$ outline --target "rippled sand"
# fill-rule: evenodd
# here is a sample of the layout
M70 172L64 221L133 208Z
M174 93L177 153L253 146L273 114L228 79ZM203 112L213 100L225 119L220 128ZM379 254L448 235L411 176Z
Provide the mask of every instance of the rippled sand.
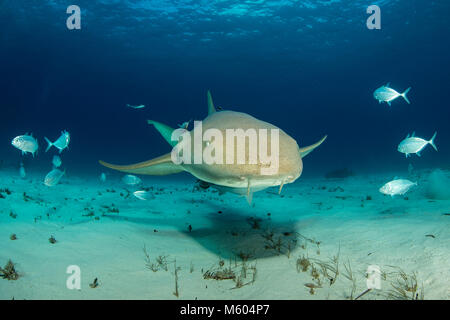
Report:
M367 289L366 271L370 265L381 269L381 289L368 292L361 299L403 298L395 287L405 289L406 296L429 299L450 299L450 200L429 200L423 187L426 174L419 178L419 187L407 194L407 199L382 196L377 190L392 176L358 176L345 179L300 179L294 184L285 186L280 196L275 188L256 193L250 207L243 197L230 194L220 195L213 190L194 191L194 179L164 180L143 176L144 185L154 197L146 202L135 198L131 192L140 189L126 186L120 181L121 175L111 175L103 185L96 177L86 180L67 174L55 188L43 186L41 174L22 180L15 173L2 171L0 175L0 267L12 260L20 277L17 281L0 279L0 299L15 299L347 299L356 297ZM70 265L80 266L81 274L81 290L71 290L66 287L68 276L66 270ZM175 259L178 270L178 298L175 294ZM214 280L223 274L234 274L234 279ZM89 286L96 277L99 285L94 289ZM305 272L301 270L306 260L309 264ZM17 240L9 240L12 234L16 234ZM49 243L52 235L57 243Z

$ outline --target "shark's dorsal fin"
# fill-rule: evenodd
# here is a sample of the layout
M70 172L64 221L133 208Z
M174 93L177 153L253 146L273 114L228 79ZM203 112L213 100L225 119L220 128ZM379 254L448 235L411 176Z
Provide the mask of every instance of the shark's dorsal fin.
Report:
M175 129L172 128L166 125L152 120L148 120L148 124L154 125L155 127L163 137L171 146L175 146L178 142L177 141L173 141L171 140L172 134Z
M104 162L100 160L99 163L102 165L111 169L134 174L153 175L167 175L177 173L184 171L183 168L179 165L174 164L171 158L171 153L169 153L164 155L144 162L128 165L116 165Z
M208 115L210 115L216 112L216 109L215 109L212 97L210 92L208 89L207 94L208 110Z
M307 155L324 142L327 137L327 135L325 135L321 140L314 144L306 147L300 148L300 156L303 158Z

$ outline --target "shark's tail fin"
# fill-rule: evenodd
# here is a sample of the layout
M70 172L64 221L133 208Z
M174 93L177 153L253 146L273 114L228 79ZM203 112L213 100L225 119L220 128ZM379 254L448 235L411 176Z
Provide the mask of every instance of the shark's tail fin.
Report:
M151 160L139 163L128 165L116 165L100 161L100 164L106 167L123 172L135 174L152 175L167 175L177 173L184 171L184 170L181 166L177 165L173 162L171 156L171 152L162 156L155 158Z
M48 145L45 152L47 152L53 145L53 144L46 136L45 139L48 144Z
M437 132L435 132L433 136L429 142L430 146L431 145L437 152L438 150L435 144L434 145L434 140L437 134Z
M409 105L410 103L410 102L407 96L408 92L410 91L411 87L410 87L404 91L401 95L405 100Z

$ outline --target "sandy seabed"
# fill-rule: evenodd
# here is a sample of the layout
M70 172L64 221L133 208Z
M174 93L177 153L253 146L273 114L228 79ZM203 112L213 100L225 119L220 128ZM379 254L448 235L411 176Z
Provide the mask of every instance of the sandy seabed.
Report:
M120 181L120 175L112 175L102 184L96 176L86 180L67 174L56 187L48 188L42 182L44 174L20 180L15 172L2 171L0 175L0 266L4 267L11 258L20 277L16 280L0 279L0 299L353 299L367 290L368 268L379 267L380 289L372 289L359 299L450 299L450 200L428 199L422 186L426 181L419 177L419 186L403 197L388 197L377 192L380 186L392 179L391 175L356 176L344 179L299 179L296 183L285 186L280 196L276 187L256 193L250 206L244 198L231 194L220 195L215 190L194 191L194 180L165 180L160 178L144 177L143 187L128 187ZM67 289L67 280L71 275L66 272L72 264L81 269L81 289ZM146 188L153 196L144 202L133 196L132 192ZM99 286L90 288L96 277ZM48 241L52 235L57 243ZM11 240L13 233L17 239Z

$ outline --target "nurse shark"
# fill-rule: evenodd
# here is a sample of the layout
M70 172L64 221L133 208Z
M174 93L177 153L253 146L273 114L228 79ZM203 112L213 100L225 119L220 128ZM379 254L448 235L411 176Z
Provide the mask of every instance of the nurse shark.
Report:
M148 119L148 123L153 125L173 148L171 152L147 161L128 165L120 165L112 164L99 160L100 164L106 167L123 172L135 174L150 175L168 175L183 172L188 172L201 181L203 186L211 186L222 192L230 192L246 196L249 203L251 203L253 193L271 187L279 186L279 193L284 185L296 181L300 176L303 170L303 163L302 159L325 141L326 135L316 143L303 147L299 147L296 141L282 130L269 123L255 118L245 113L225 110L218 112L214 106L209 90L207 94L208 106L208 115L201 123L203 132L212 129L226 137L219 144L223 153L223 158L227 158L227 151L229 154L231 149L227 149L227 131L239 132L235 138L251 139L246 134L247 130L265 131L276 132L278 136L277 147L278 154L276 170L268 174L263 172L264 166L267 170L267 163L262 163L261 156L256 162L248 161L252 159L250 142L245 145L245 163L238 163L239 161L216 163L199 163L194 160L194 151L190 157L192 161L176 162L173 155L175 149L181 140L173 140L174 129L164 124ZM210 146L210 142L202 139L200 144L192 144L192 150L199 148L202 153ZM273 154L276 149L271 145L261 146ZM238 146L233 146L231 159L236 160L238 152L234 152ZM196 127L191 131L184 129L186 133L195 135Z

